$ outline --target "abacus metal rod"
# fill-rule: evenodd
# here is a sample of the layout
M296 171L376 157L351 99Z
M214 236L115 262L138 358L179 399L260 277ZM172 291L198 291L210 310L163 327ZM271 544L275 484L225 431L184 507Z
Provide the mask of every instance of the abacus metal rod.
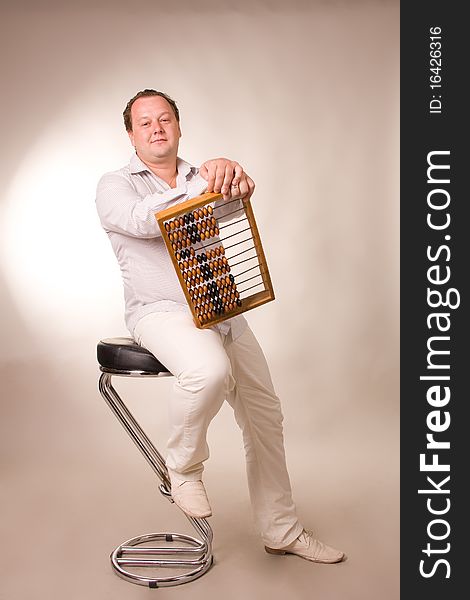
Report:
M234 275L234 277L235 279L240 276L254 269L259 268L260 265L258 264L252 267ZM253 258L251 259L246 259L248 260L252 260ZM247 261L243 261L241 262L245 262ZM239 262L238 264L240 264Z
M229 246L225 247L225 250L230 249L239 245L245 242L247 242L254 239L252 238L254 237L251 237L247 238Z
M229 216L237 213L243 211L243 207L241 207L237 209L228 213L224 214L221 218L224 219Z
M236 202L241 202L241 198L233 198L235 199L225 200L221 200L223 201L217 200L212 210L216 210L222 208L231 203ZM241 206L240 210L243 208Z
M244 221L248 221L247 217L246 216L242 218L230 223L225 224L227 225L219 226L219 231L228 227L232 227L235 225ZM233 214L232 212L231 214Z
M264 290L265 288L262 282L256 284L244 289L245 290L239 290L240 295L241 294L247 292L249 290L260 286L263 285Z
M255 249L256 251L256 248L253 244L253 246L238 253L231 256L230 258L232 259L251 250Z
M259 277L263 276L260 274L256 274L258 275L253 276L242 281L237 283L237 286L247 282L258 277ZM241 293L239 289L238 291ZM247 290L242 290L245 291Z
M239 265L249 261L257 259L258 257L256 254L255 256L249 257L236 263L231 264L230 266L231 268ZM237 275L239 275L238 273Z
M249 227L235 233L222 238L220 236L218 240L217 240L206 245L201 244L202 249L204 249L216 244L219 244L229 238L234 237L252 229ZM242 242L236 242L238 243L234 245L237 245ZM253 238L249 238L247 239L251 239ZM229 246L232 247L234 246Z

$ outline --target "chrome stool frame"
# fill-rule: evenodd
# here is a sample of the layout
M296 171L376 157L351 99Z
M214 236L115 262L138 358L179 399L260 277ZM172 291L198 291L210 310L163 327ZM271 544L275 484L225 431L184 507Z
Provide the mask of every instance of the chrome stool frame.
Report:
M130 539L119 545L111 554L111 564L117 575L130 582L154 588L179 585L193 580L203 575L213 564L212 546L213 532L206 519L190 517L183 512L201 539L187 535L169 532L145 534ZM98 360L100 364L101 375L99 381L99 391L112 411L161 481L159 491L172 503L170 480L164 459L127 407L112 384L112 377L162 377L171 375L149 352L139 346L130 338L113 338L100 341L98 348ZM141 567L148 569L176 568L191 567L189 571L173 576L145 576L131 570ZM116 353L117 361L109 360L109 354ZM154 542L164 542L163 546L146 545ZM144 370L139 369L140 363L144 363ZM126 356L131 359L126 362Z

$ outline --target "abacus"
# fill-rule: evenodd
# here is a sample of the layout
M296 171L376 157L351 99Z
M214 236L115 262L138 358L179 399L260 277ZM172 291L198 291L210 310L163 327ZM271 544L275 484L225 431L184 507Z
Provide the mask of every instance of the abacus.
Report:
M222 194L206 193L155 214L162 235L197 327L206 328L275 299L274 292L250 201L237 199L224 201Z

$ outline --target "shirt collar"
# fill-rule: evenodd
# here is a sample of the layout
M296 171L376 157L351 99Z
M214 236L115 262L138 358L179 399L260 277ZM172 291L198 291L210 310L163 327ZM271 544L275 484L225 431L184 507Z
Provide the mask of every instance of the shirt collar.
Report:
M136 155L138 154L133 154L130 161L130 174L136 174L145 171L152 172L143 161ZM177 160L177 168L178 174L182 175L187 177L190 173L194 175L198 172L198 169L182 159L178 157Z

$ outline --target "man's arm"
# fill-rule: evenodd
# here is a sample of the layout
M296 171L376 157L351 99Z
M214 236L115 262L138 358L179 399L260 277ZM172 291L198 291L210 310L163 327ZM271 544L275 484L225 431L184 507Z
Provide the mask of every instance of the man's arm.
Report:
M102 226L107 231L112 231L140 238L152 238L162 235L155 218L155 213L172 205L197 196L207 191L215 191L219 194L222 188L229 190L223 195L225 199L250 197L254 190L254 183L244 172L242 168L237 162L222 158L207 160L201 167L199 173L191 181L160 193L158 192L142 197L137 193L132 184L125 176L119 173L109 173L103 176L99 182L97 188L96 205Z
M191 181L161 193L156 192L142 198L136 191L129 180L125 177L117 173L109 173L100 178L97 189L96 204L102 226L107 231L112 231L140 238L153 238L161 235L155 216L155 213L181 201L200 195L206 190L207 182L200 176L194 177Z

